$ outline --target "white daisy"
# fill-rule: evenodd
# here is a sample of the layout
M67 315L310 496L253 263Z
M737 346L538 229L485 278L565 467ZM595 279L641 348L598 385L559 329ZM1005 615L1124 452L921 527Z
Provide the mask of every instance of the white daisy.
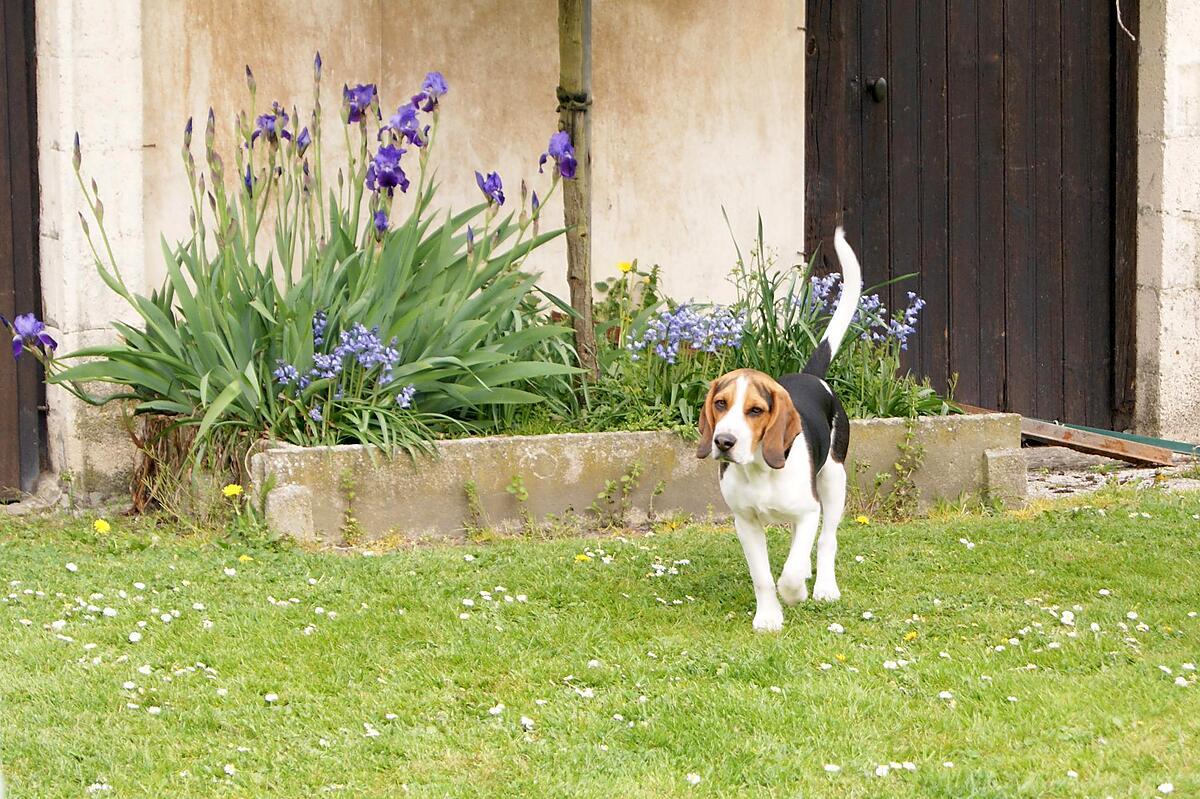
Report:
M134 631L129 633L128 640L132 643L136 643L142 640L142 635L139 631Z
M840 765L834 764L824 764L824 770L828 773L838 773L841 769Z
M693 786L699 785L701 781L701 777L699 774L692 772L694 773L689 773L684 777L688 783Z
M68 571L73 573L78 571L78 566L73 562L69 562L64 566Z

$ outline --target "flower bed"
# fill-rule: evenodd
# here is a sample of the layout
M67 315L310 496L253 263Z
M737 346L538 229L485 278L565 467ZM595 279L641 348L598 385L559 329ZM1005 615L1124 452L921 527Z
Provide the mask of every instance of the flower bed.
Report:
M269 488L265 501L266 518L275 531L309 542L328 545L355 544L390 537L458 536L490 528L509 530L581 523L591 526L626 525L676 514L719 518L728 515L717 484L716 464L696 459L694 445L669 432L614 433L495 437L439 442L435 459L388 458L368 448L352 444L325 448L276 447L252 456L251 476L258 489ZM897 477L908 482L913 509L924 509L934 502L971 495L1018 503L1025 494L1025 464L1020 453L1019 416L1008 414L925 417L913 422L898 420L853 420L849 460L857 466L858 481L857 503L865 508L892 495Z
M128 285L106 237L100 188L84 178L84 151L76 135L73 162L91 216L80 218L101 278L124 300L137 324L114 322L114 342L62 355L40 321L24 314L13 322L14 356L28 352L44 364L48 381L95 405L122 399L147 421L133 433L144 462L135 479L186 487L191 472L241 482L249 452L284 444L302 447L371 446L391 457L457 451L449 439L524 433L690 430L711 379L730 369L748 367L779 375L802 368L827 325L840 291L837 276L814 277L812 263L777 264L760 231L747 255L737 249L730 275L737 297L727 306L665 297L659 286L660 268L621 263L616 277L597 283L598 374L586 381L566 319L573 309L537 286L537 277L522 270L527 255L563 230L539 230L547 199L577 172L574 150L566 132L554 133L536 165L541 195L522 181L515 198L495 171L473 171L481 202L459 213L438 207L430 160L449 87L440 73L429 72L416 94L386 111L375 83L342 87L339 121L322 112L321 58L315 58L312 108L306 115L275 102L260 103L253 73L246 71L251 110L237 115L231 143L221 136L211 110L206 121L201 162L193 155L193 121L184 125L182 160L192 200L189 238L163 249L167 278L156 292ZM955 410L933 387L901 371L900 360L924 303L910 292L908 308L890 312L875 294L866 294L828 377L852 418L941 416ZM345 162L328 169L321 158L329 130L345 140ZM173 510L161 484L135 485L138 507L157 503ZM398 459L392 468L438 471L435 461ZM105 393L90 392L93 383L109 384Z

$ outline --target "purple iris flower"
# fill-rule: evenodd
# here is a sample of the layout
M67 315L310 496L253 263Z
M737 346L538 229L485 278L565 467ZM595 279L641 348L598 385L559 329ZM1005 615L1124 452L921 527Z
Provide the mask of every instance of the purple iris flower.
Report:
M475 174L478 186L483 193L488 199L489 203L495 203L502 206L505 201L501 179L497 172L490 172L485 178L480 172L476 171Z
M256 119L256 125L251 137L252 142L263 136L271 143L277 143L280 137L291 140L293 135L285 129L289 121L289 117L285 110L277 102L272 105L271 113L259 115Z
M388 218L387 213L381 209L376 211L373 218L376 231L381 237L388 229Z
M40 346L55 350L57 346L57 342L45 332L46 326L31 313L16 316L11 323L1 315L0 322L13 331L12 350L14 359L19 358L25 348L35 349Z
M412 106L426 112L431 112L437 107L439 98L448 92L448 86L443 75L437 71L432 71L427 74L422 84L420 93L412 97Z
M295 139L295 143L298 155L302 157L312 142L312 138L307 127L304 127Z
M391 145L385 145L380 147L368 168L366 180L368 188L372 191L379 191L384 190L391 197L397 185L403 193L409 187L409 181L402 169L400 163L401 156L407 151Z
M348 122L354 123L364 121L366 112L370 108L376 97L377 91L375 84L362 84L351 88L344 86L343 91L344 102L348 110Z
M547 152L543 153L539 161L539 174L548 159L552 158L555 162L556 173L564 179L571 179L575 177L577 164L575 153L569 134L565 131L559 131L550 138Z
M419 125L416 107L410 104L399 106L396 113L389 120L388 127L399 137L406 140L416 147L421 147L426 143ZM424 130L428 132L428 125Z
M248 193L253 197L253 180L250 166L247 165L243 180L244 185Z
M540 201L536 192L536 190L532 191L532 196L531 207L532 211L535 215L538 213L540 206Z
M319 51L317 51L315 55L314 64L315 73L315 77L319 80L321 76L323 62Z

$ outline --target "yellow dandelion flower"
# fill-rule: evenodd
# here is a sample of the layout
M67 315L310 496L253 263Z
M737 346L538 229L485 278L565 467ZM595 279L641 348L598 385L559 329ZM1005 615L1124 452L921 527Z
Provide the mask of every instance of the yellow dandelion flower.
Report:
M618 262L617 266L620 272L624 274L629 273L633 268L633 263L626 261Z
M238 562L245 563L251 562L255 559L253 557L247 554L243 554L238 557Z
M111 526L109 522L103 519L96 519L93 523L93 528L96 533L101 534L108 534L111 530Z
M918 632L915 630L909 630L903 637L903 641L910 642L914 640L918 637Z
M860 515L855 518L855 522L861 525L866 525L870 523L870 519L865 515Z
M243 487L238 484L227 484L222 489L222 494L227 498L234 498L243 494Z
M575 556L575 561L580 563L584 562L588 562L592 560L592 557L586 554L580 553Z
M846 656L840 652L835 655L835 659L840 663L844 663L846 660Z

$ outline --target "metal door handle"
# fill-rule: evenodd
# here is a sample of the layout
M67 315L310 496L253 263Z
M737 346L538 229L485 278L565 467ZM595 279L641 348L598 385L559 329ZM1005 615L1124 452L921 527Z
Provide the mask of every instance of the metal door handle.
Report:
M886 99L888 85L885 78L879 77L868 80L866 85L869 93L876 102L882 102Z

